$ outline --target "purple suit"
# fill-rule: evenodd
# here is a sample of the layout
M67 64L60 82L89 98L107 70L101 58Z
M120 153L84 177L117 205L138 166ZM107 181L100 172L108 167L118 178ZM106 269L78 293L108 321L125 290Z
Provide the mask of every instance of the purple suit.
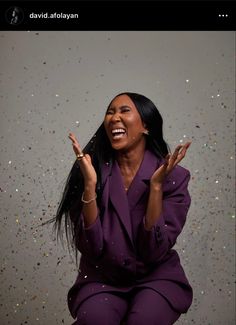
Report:
M82 214L80 225L80 235L77 247L81 253L80 266L77 278L74 284L68 292L68 305L71 315L75 319L77 309L84 300L91 296L101 292L127 292L135 287L150 288L164 296L173 308L180 313L186 313L192 302L192 289L186 277L177 252L172 248L185 223L191 200L187 187L190 179L190 172L182 167L177 165L167 177L163 184L163 207L161 216L155 226L148 232L144 227L144 220L149 194L149 182L153 172L164 162L155 157L150 151L146 150L142 163L127 193L125 192L119 167L116 161L112 167L111 172L108 164L104 165L102 171L104 182L104 187L99 215L95 223L88 228L84 228ZM76 208L73 213L76 217Z

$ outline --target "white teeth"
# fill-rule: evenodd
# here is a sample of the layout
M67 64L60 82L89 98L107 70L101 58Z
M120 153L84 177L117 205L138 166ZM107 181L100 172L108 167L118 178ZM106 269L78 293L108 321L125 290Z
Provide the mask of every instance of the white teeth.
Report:
M113 135L113 139L119 139L123 137L124 137L124 133L121 133Z
M125 133L125 130L123 129L114 129L113 131L112 129L112 134L119 133Z

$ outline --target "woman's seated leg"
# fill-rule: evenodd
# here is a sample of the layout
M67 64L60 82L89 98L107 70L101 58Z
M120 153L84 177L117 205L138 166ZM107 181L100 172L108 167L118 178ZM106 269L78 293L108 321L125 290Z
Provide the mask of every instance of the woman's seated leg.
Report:
M148 288L144 288L135 293L131 302L130 308L129 308L125 324L128 325L169 325L173 324L179 318L181 314L172 309L172 308L168 302L164 297L153 290Z
M109 293L99 293L85 300L80 306L77 312L77 319L72 325L114 325L118 325L124 317L128 309L128 302L122 297L115 294Z

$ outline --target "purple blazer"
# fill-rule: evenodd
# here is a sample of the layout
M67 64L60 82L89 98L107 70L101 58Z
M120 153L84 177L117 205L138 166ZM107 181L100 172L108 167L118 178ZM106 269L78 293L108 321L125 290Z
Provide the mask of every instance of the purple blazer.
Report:
M70 289L67 296L68 307L73 318L76 318L76 310L85 299L100 292L127 292L136 287L143 287L150 288L164 296L175 310L181 313L186 313L192 302L192 289L186 277L177 252L172 248L185 223L191 200L187 187L190 179L190 174L188 170L178 165L172 171L166 178L163 184L163 207L161 216L155 226L149 231L144 228L144 221L149 193L149 182L153 172L164 162L146 149L142 163L127 193L125 192L119 167L116 161L110 169L109 164L104 164L102 171L104 186L99 214L94 224L86 228L84 226L82 213L80 217L80 234L77 247L81 254L80 265L76 281ZM76 207L73 212L76 218L76 211Z

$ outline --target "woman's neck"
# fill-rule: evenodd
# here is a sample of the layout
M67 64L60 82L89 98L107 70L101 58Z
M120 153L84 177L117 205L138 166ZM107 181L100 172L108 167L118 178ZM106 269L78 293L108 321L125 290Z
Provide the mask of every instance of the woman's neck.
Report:
M117 154L116 158L122 174L129 175L135 175L140 166L144 156L145 151L145 147L139 146L139 147L133 150L131 150L127 152L117 152Z

